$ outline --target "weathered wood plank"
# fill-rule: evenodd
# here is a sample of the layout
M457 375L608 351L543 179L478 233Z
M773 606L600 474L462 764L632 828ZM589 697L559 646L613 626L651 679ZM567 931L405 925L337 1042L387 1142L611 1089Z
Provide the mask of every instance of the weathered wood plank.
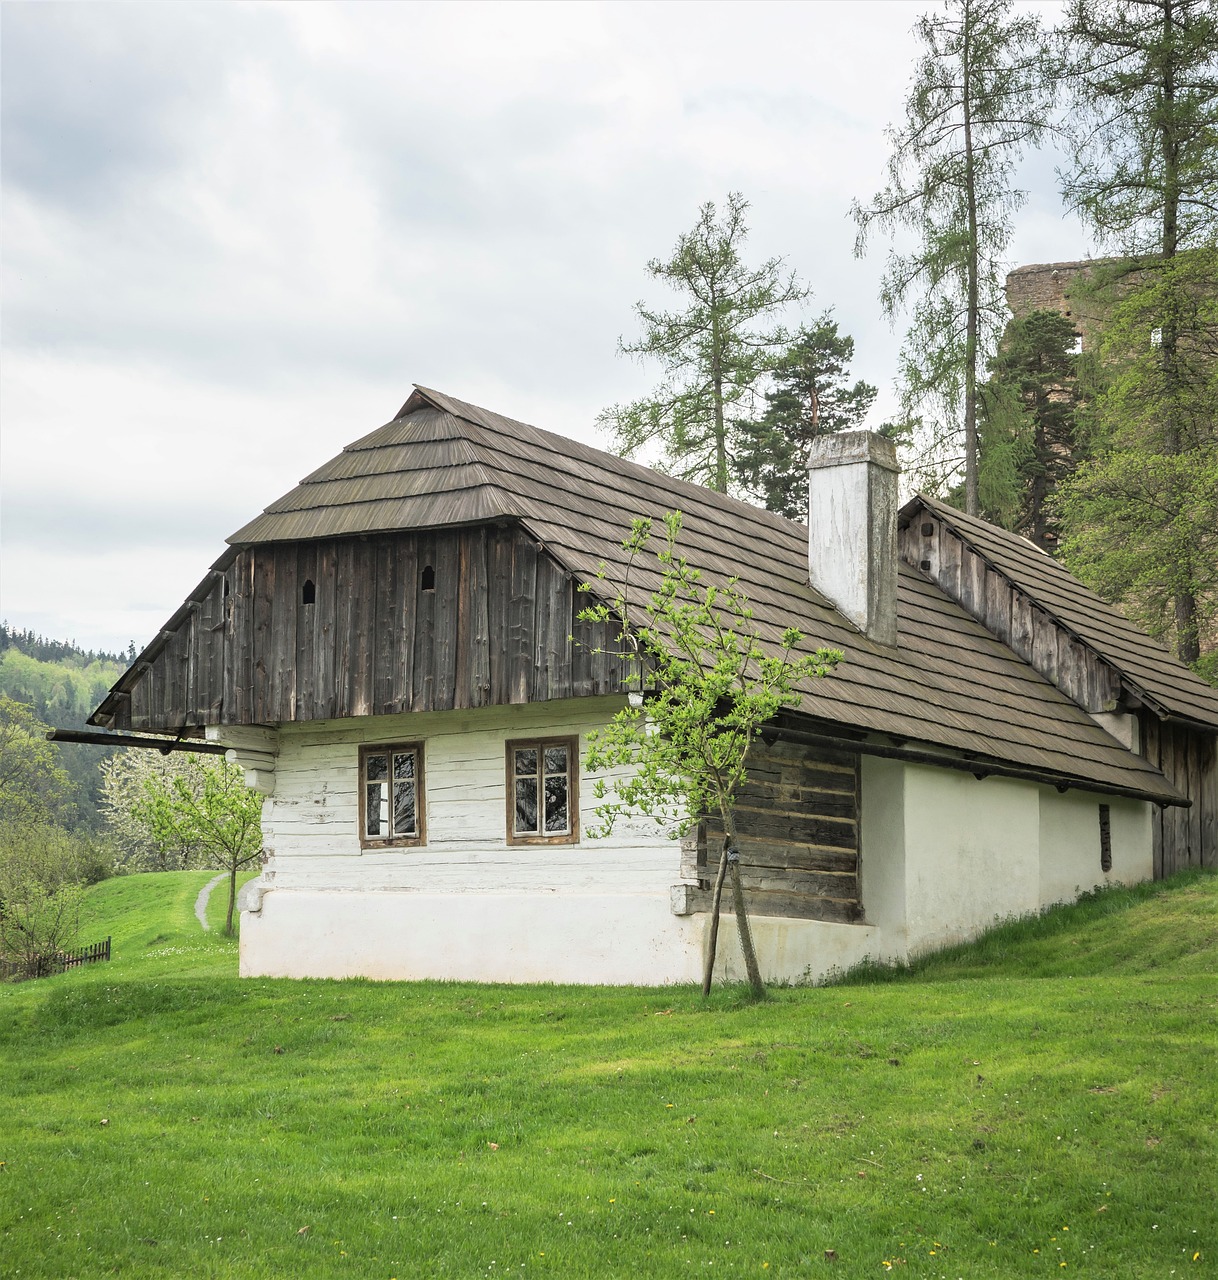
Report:
M513 548L511 586L508 619L508 700L512 703L524 703L531 700L534 672L534 650L532 632L536 621L535 608L537 568L537 547L531 542L521 538L515 541Z
M451 710L455 703L460 573L459 534L450 530L436 535L436 588L434 594L434 649L435 661L434 710Z
M375 540L361 538L352 541L352 579L355 587L351 594L350 616L352 641L349 652L348 687L348 711L351 716L367 716L374 711L373 685L376 639L376 607L381 584L377 577L377 545Z
M491 689L491 660L489 614L491 583L489 575L489 535L485 526L466 532L464 536L465 556L463 576L467 602L463 627L465 642L463 659L459 659L459 669L465 673L467 691L464 700L458 700L461 707L477 707L489 705Z
M860 903L804 894L752 891L745 889L744 896L746 909L750 915L810 919L841 923L855 923L863 918ZM709 912L712 904L712 891L708 889L695 889L692 893L693 911ZM721 915L730 915L732 908L732 896L725 891L721 905Z
M940 562L940 572L939 581L948 594L957 599L960 598L961 567L964 551L963 543L951 531L944 530L939 540Z
M399 588L400 560L394 540L390 538L378 538L373 541L375 594L374 632L371 689L372 713L387 714L396 710L394 695L394 679L396 666L395 643L400 634L401 622Z
M436 570L436 553L434 536L422 535L417 542L417 570L415 580L415 614L412 710L427 711L435 709L435 647L434 640L436 588L423 589L423 579L428 570L434 575Z
M488 599L488 653L490 684L489 699L495 705L502 705L509 701L510 677L509 649L510 619L510 592L504 588L511 581L513 550L512 530L499 527L490 536L488 548L490 592Z
M1050 615L1039 609L1034 609L1032 621L1032 651L1031 662L1046 678L1057 684L1057 645L1058 629Z
M808 845L782 844L746 835L737 835L742 865L779 869L850 874L857 872L858 856L854 849L820 847ZM720 830L707 832L705 847L712 873L721 847L722 834Z
M275 565L270 638L271 650L268 663L270 678L269 702L272 710L267 720L292 720L295 716L296 690L296 639L299 592L297 577L297 555L294 546L273 547Z
M418 603L419 571L416 539L412 538L396 539L397 576L394 588L395 610L398 621L394 634L394 668L392 698L395 710L405 712L414 709L414 673L415 639L418 616Z
M314 627L317 614L317 549L314 543L303 543L296 546L297 563L296 576L299 590L303 593L306 584L312 584L314 603L305 605L302 598L296 616L295 653L296 657L296 680L294 704L294 718L301 720L313 719L315 715L316 673Z
M315 659L315 674L313 708L313 718L328 719L338 715L338 700L336 686L338 651L339 567L337 542L318 543L316 558L316 605L313 631Z

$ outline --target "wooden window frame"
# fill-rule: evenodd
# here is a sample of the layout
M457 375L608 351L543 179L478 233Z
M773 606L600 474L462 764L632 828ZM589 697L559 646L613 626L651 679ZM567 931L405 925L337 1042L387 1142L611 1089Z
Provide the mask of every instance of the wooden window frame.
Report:
M426 817L424 747L422 742L370 743L360 745L358 760L358 816L360 845L363 850L418 847L426 844ZM369 754L388 754L392 760L392 754L410 752L415 756L416 811L418 834L413 836L371 837L367 835L366 818L366 760Z
M506 837L508 845L565 845L579 843L579 784L580 760L578 736L558 736L508 740L505 744L505 797ZM519 835L515 833L515 789L514 754L517 750L534 748L543 753L547 747L565 746L568 751L568 805L569 831L561 834L548 834L544 833Z

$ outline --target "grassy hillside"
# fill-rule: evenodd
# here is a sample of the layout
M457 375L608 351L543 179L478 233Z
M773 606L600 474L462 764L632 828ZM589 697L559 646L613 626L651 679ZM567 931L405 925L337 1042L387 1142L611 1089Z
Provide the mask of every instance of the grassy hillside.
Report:
M681 1276L709 1274L960 1277L1019 1276L1169 1277L1212 1273L1218 1249L1215 1202L1218 881L1209 876L1103 896L899 975L817 990L782 990L759 1006L726 989L705 1004L695 991L236 980L234 944L198 929L192 905L207 872L108 881L92 890L93 932L114 935L112 964L0 991L0 1055L7 1064L0 1116L0 1248L6 1274L26 1276Z

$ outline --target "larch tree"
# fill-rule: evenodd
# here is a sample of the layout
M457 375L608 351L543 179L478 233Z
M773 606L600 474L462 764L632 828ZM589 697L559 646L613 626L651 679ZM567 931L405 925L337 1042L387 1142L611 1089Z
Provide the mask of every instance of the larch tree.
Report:
M740 193L730 193L721 219L713 202L703 204L695 228L679 237L671 258L647 263L648 275L676 290L686 302L682 310L666 311L639 301L635 308L644 329L638 341L620 341L620 352L643 361L658 360L665 379L649 397L603 410L597 422L610 433L613 449L627 458L654 447L661 467L676 476L727 493L731 479L735 421L748 412L759 383L790 338L779 322L786 309L806 298L807 291L777 257L751 267L741 257L748 230L745 219L749 204Z
M1079 336L1071 320L1057 311L1035 310L1011 322L990 365L991 375L980 402L980 505L985 517L1026 537L1048 553L1057 550L1060 533L1055 501L1061 487L1080 463L1079 417L1087 399L1079 366L1091 363L1079 350Z
M1071 0L1064 32L1072 93L1073 167L1062 175L1064 197L1104 247L1123 256L1109 271L1114 299L1103 346L1103 362L1110 384L1097 401L1095 455L1065 496L1066 551L1071 566L1174 641L1179 658L1192 664L1200 658L1201 637L1213 615L1213 477L1218 466L1218 428L1216 424L1214 305L1218 292L1218 2L1211 0Z
M891 147L887 185L866 206L856 202L853 212L859 228L855 252L862 256L873 228L898 239L908 230L917 242L911 250L892 250L881 287L881 303L892 321L907 309L911 318L900 358L900 397L905 420L916 425L914 473L929 487L950 488L963 472L965 508L971 515L979 512L978 403L986 365L1005 322L1003 257L1012 231L1011 217L1027 196L1014 186L1014 169L1025 148L1036 144L1050 127L1050 58L1038 19L1030 14L1011 15L1011 0L949 0L942 14L924 14L913 27L923 47L905 106L905 121L887 131Z
M859 427L874 402L878 389L860 379L850 383L849 367L854 355L854 338L842 333L828 311L794 334L790 346L774 360L760 418L737 422L737 448L733 468L736 484L743 493L760 498L767 509L794 519L805 519L807 512L807 456L810 443L819 436Z

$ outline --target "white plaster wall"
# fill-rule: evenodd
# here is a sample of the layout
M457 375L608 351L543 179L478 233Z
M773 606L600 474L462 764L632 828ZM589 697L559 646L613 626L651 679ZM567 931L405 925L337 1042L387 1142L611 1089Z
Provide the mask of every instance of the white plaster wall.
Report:
M1033 783L993 776L979 781L972 774L919 765L905 765L905 836L907 944L911 955L972 937L999 920L1036 911L1040 904L1040 819L1039 788Z
M619 821L611 838L590 838L586 830L593 820L595 777L580 769L580 842L567 845L508 845L506 841L505 741L530 736L579 736L582 758L588 730L604 724L625 702L615 697L462 711L367 717L281 726L275 790L263 809L264 836L271 855L266 877L275 888L382 889L461 894L524 892L664 892L679 879L680 844L647 819ZM358 834L358 750L361 743L423 741L427 845L379 850L361 850Z
M702 946L701 917L673 917L668 892L604 894L575 893L497 894L486 892L465 895L385 891L372 892L296 889L267 891L259 914L243 914L240 940L242 976L331 977L364 976L376 979L411 979L659 985L700 981Z
M830 974L854 967L869 957L877 958L885 953L881 931L865 924L846 924L778 917L749 916L759 966L766 982L818 983ZM735 918L725 893L725 909L720 922L715 981L743 981L747 978ZM710 918L701 916L703 956L709 935Z
M1074 899L1082 892L1107 883L1133 883L1153 877L1153 841L1150 803L1071 790L1063 794L1044 786L1040 790L1040 854L1039 899L1041 906ZM1111 872L1103 873L1100 860L1099 804L1109 805L1112 858Z
M581 841L572 845L508 846L505 837L505 741L519 736L579 736L583 751L589 730L605 723L623 703L617 697L479 710L285 725L278 731L273 793L263 805L269 859L262 880L261 910L242 915L241 972L245 975L408 978L658 984L700 981L709 916L674 917L668 889L680 880L680 846L651 822L623 821L608 838L589 838L596 779L580 771ZM770 981L814 981L866 959L900 958L973 936L1002 917L1026 914L1100 882L1097 796L916 765L865 757L862 766L861 869L865 922L856 926L758 916L753 927L763 972ZM427 846L364 852L358 838L358 748L361 742L423 741ZM1144 803L1111 799L1113 879L1136 880L1151 875L1150 812ZM735 923L729 911L721 920L719 980L742 976Z
M876 951L871 954L872 959L904 959L908 954L907 929L905 820L905 765L898 761L864 756L861 763L860 875L865 920L877 930Z

